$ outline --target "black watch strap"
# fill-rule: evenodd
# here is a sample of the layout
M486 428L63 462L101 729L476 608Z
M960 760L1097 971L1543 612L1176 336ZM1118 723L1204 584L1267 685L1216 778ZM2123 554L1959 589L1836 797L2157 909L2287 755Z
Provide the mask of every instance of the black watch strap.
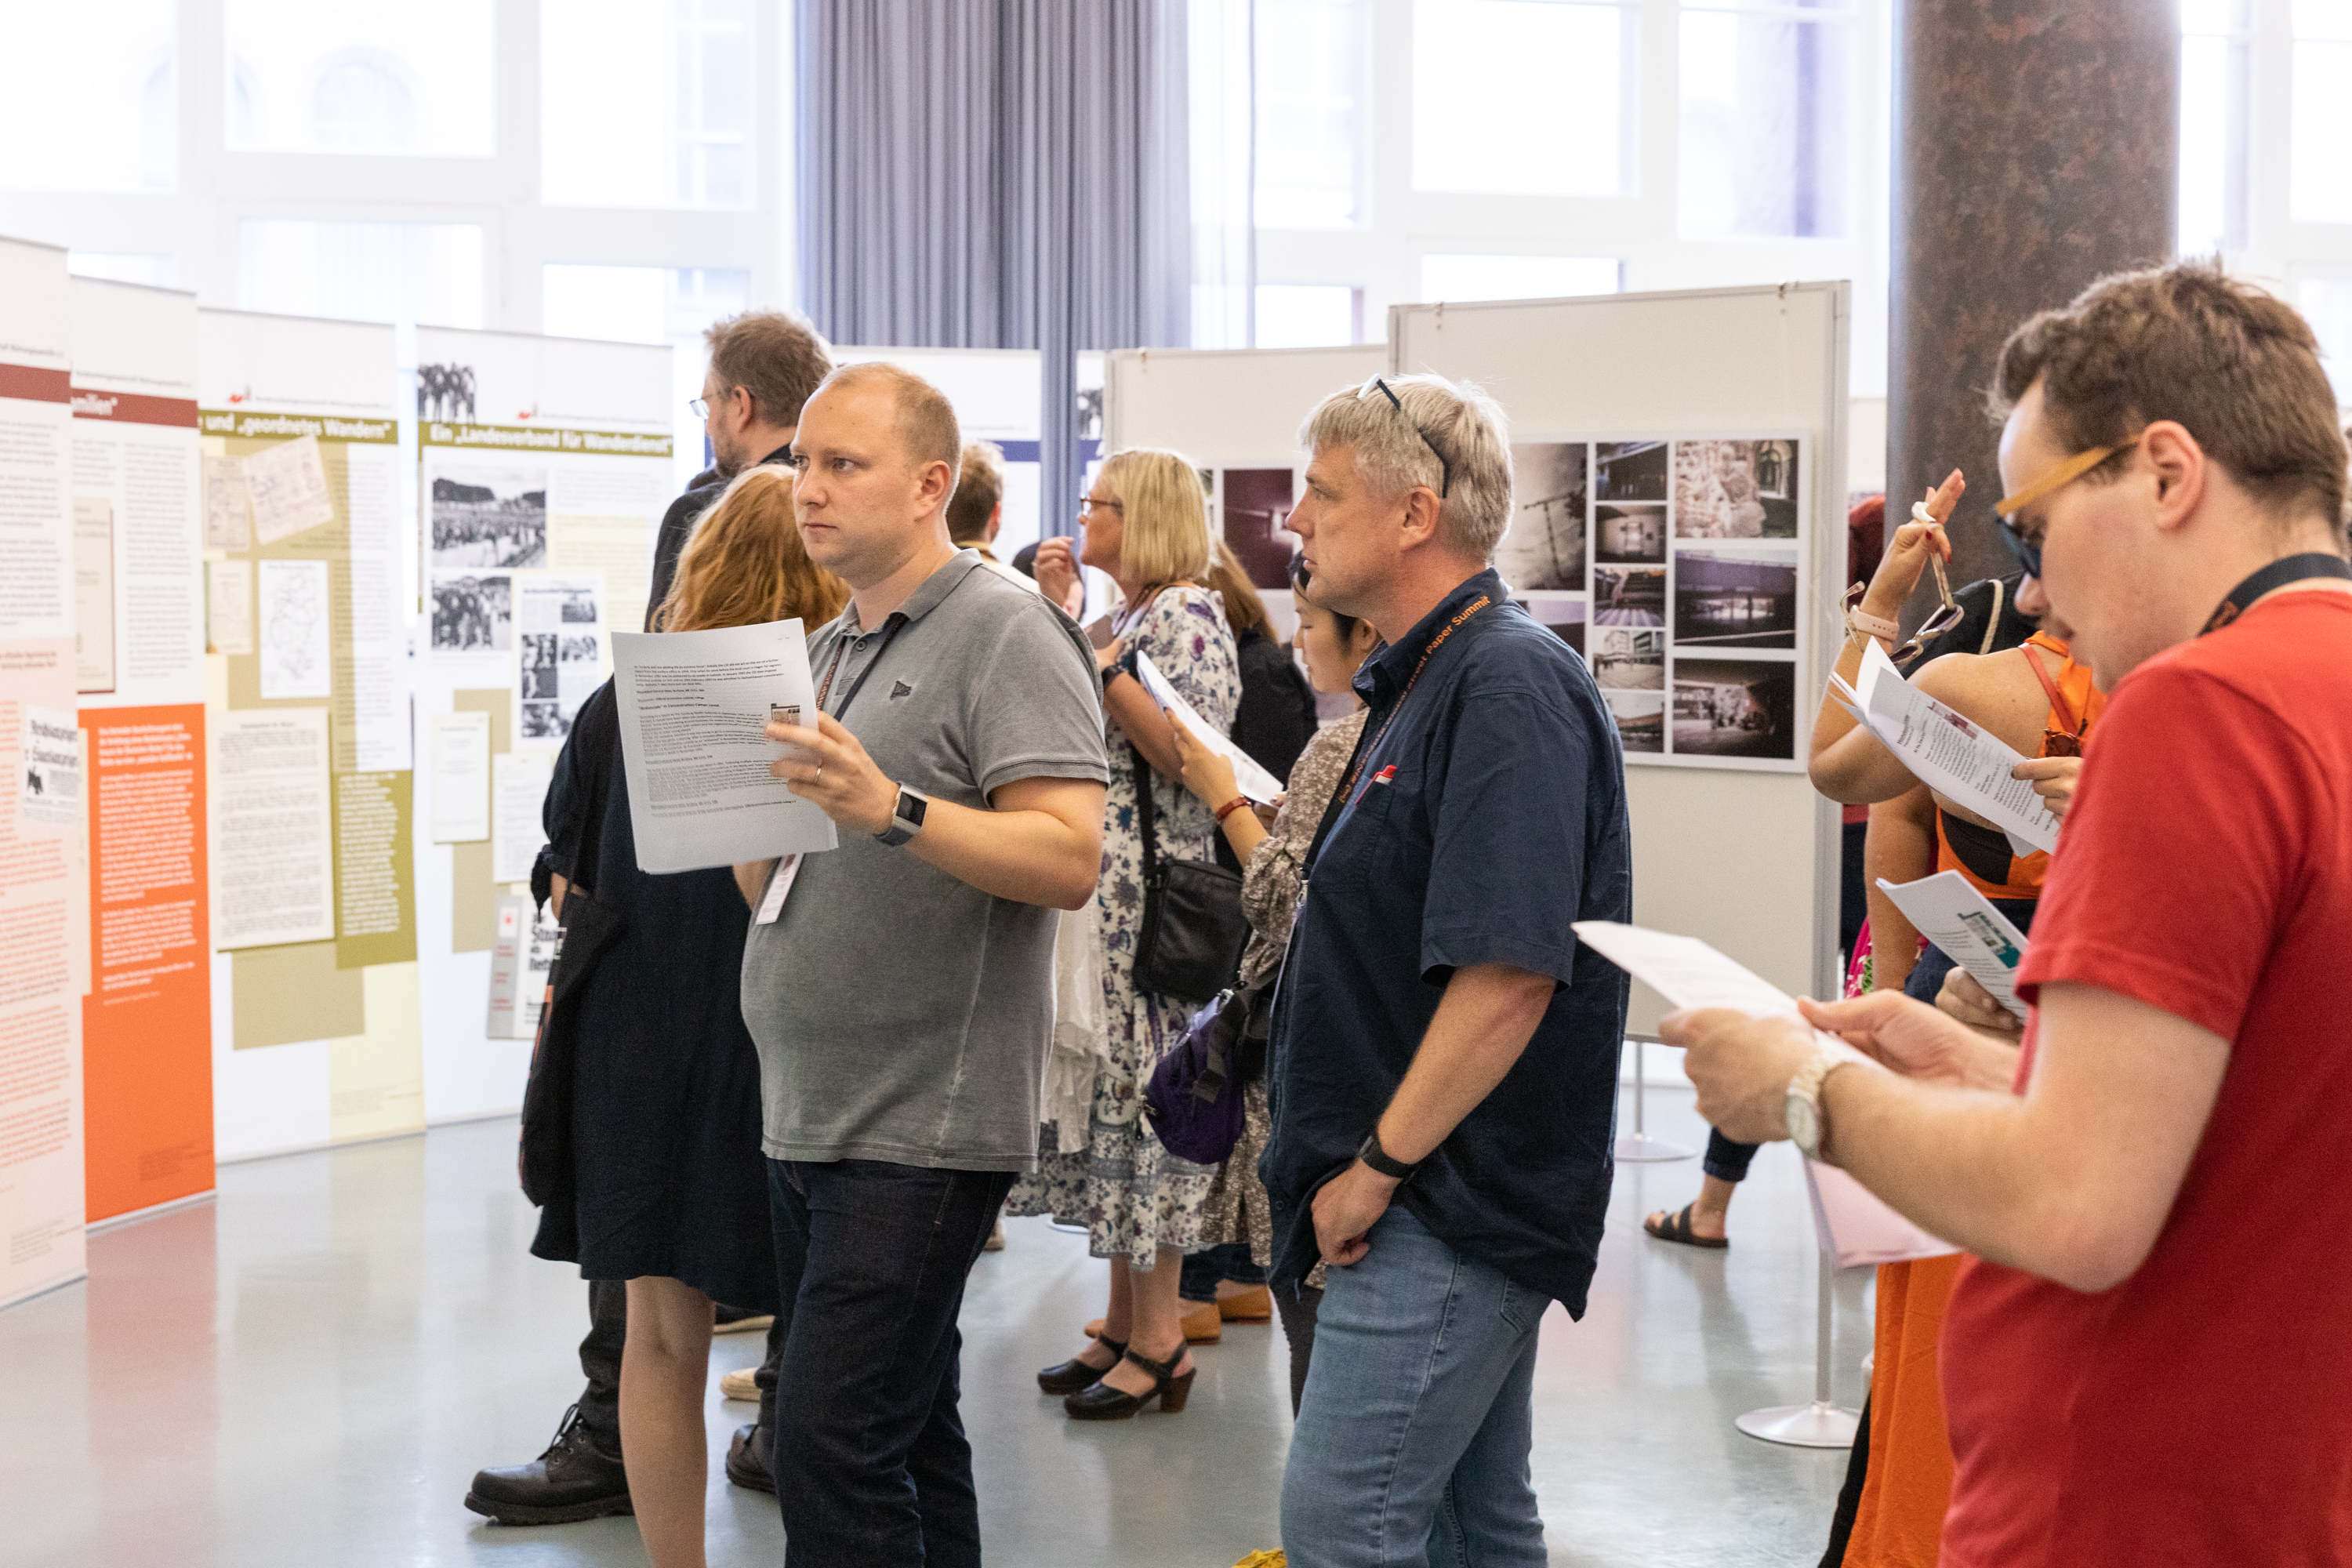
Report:
M1382 1175L1400 1181L1411 1178L1418 1165L1401 1163L1389 1156L1381 1146L1376 1126L1368 1135L1359 1151L1358 1157L1368 1166Z

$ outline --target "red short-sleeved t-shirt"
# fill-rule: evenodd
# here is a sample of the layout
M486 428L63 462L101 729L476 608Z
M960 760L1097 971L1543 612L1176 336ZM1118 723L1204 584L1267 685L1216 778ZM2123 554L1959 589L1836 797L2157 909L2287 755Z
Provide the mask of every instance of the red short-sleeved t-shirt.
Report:
M2146 1263L2123 1285L2093 1296L1977 1259L1965 1266L1946 1319L1941 1375L1957 1469L1941 1559L1946 1568L2126 1563L2352 1565L2352 595L2294 592L2260 604L2237 623L2153 659L2120 682L2101 722L2043 893L2019 990L2073 981L2135 998L2230 1039L2232 1047L2219 1099L2165 1226Z

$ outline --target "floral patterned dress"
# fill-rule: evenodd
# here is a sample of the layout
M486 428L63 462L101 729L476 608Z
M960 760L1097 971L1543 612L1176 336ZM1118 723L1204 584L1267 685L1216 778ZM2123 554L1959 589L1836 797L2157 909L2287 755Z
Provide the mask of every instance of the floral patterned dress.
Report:
M1058 1154L1054 1129L1044 1131L1039 1172L1016 1183L1006 1203L1008 1215L1051 1214L1059 1223L1086 1226L1093 1257L1127 1258L1131 1267L1150 1269L1158 1247L1193 1251L1201 1246L1202 1205L1216 1170L1168 1154L1143 1120L1144 1093L1157 1063L1181 1042L1193 1005L1135 989L1131 971L1143 910L1142 848L1136 806L1135 753L1114 726L1108 731L1111 765L1097 900L1103 931L1106 1046L1097 1071L1085 1150ZM1118 630L1129 650L1146 656L1208 723L1229 731L1241 696L1237 655L1219 595L1195 585L1166 588ZM1213 814L1177 782L1150 773L1161 858L1211 860L1217 832Z

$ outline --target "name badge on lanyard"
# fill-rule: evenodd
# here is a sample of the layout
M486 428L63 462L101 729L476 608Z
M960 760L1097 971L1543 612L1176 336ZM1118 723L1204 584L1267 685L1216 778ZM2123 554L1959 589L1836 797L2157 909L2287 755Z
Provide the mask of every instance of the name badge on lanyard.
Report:
M797 875L802 858L798 853L782 858L774 868L768 886L756 912L755 924L771 925L778 920Z

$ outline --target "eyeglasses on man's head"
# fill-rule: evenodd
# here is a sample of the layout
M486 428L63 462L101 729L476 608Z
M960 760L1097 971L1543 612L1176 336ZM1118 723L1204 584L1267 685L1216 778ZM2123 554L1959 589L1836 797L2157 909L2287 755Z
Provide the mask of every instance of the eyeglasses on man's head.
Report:
M1427 434L1408 414L1394 391L1388 386L1383 378L1376 374L1366 381L1360 388L1356 395L1360 401L1377 391L1415 431L1424 445L1441 465L1440 500L1446 499L1450 492L1450 462Z

